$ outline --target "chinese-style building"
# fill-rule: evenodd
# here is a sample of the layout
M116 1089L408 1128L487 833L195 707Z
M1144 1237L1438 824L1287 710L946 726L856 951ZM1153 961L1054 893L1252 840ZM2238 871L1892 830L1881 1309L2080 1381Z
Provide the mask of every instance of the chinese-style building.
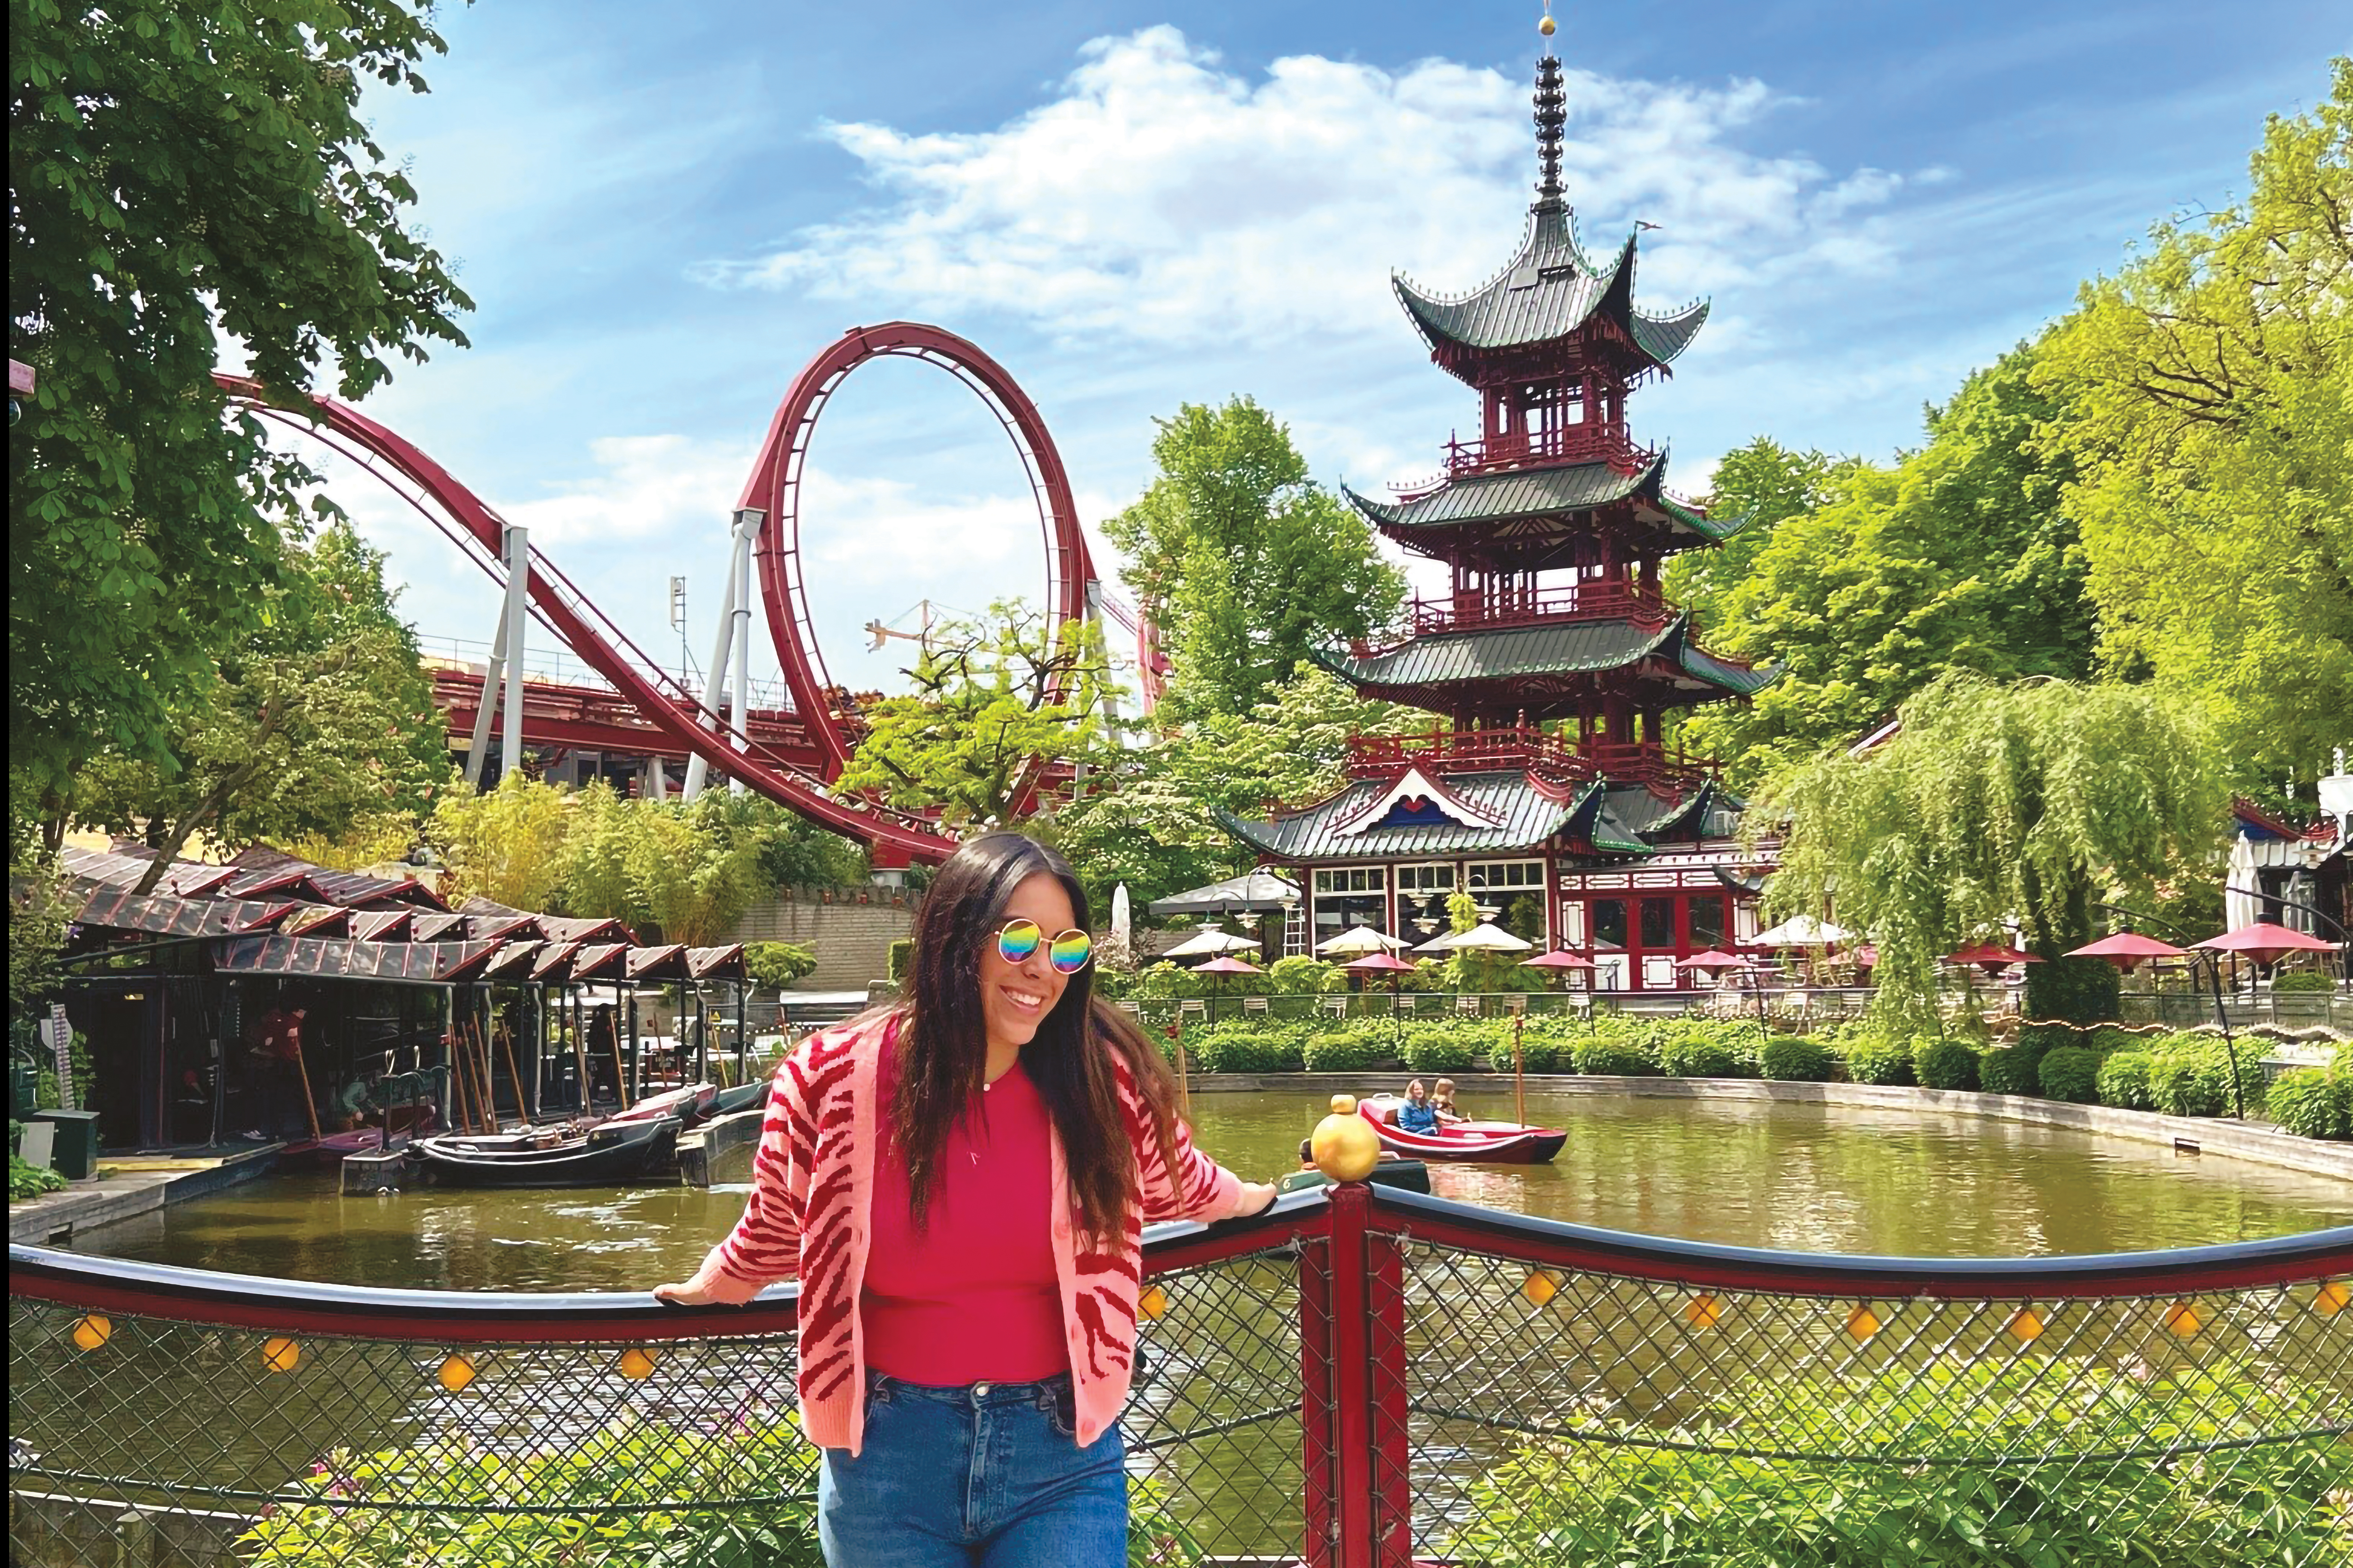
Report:
M1637 443L1627 422L1629 392L1669 373L1708 314L1704 301L1661 316L1634 306L1638 231L1601 262L1583 249L1559 181L1566 101L1558 60L1541 60L1535 99L1540 177L1521 246L1493 279L1466 296L1439 297L1399 277L1393 288L1438 365L1480 395L1479 438L1449 441L1444 476L1388 501L1345 493L1385 537L1449 569L1447 592L1414 601L1392 636L1321 658L1365 695L1432 711L1441 723L1418 737L1362 737L1352 744L1346 786L1322 801L1270 809L1266 820L1219 819L1269 864L1296 869L1309 905L1293 945L1311 945L1361 921L1418 943L1445 928L1445 900L1459 888L1524 938L1591 956L1603 989L1675 989L1678 960L1754 935L1755 888L1732 842L1742 804L1718 787L1711 763L1672 751L1662 737L1667 714L1699 703L1746 699L1773 676L1704 650L1689 618L1661 594L1660 564L1676 552L1716 545L1738 528L1665 489L1666 452Z

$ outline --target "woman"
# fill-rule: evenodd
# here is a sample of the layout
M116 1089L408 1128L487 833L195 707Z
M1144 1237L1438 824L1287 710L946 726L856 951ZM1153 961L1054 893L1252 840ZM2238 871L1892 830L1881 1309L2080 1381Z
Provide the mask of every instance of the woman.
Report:
M1427 1087L1418 1078L1409 1083L1405 1100L1398 1105L1394 1123L1401 1131L1423 1134L1436 1134L1440 1130L1440 1122L1435 1109L1429 1100Z
M1041 1564L1113 1568L1126 1562L1125 1456L1117 1423L1134 1364L1144 1222L1234 1217L1271 1205L1273 1187L1242 1182L1193 1149L1158 1050L1116 1012L1092 1000L1084 894L1066 861L1026 837L998 832L965 844L939 870L917 916L914 964L902 1004L809 1037L778 1068L744 1217L690 1280L654 1292L676 1304L743 1303L772 1280L799 1273L804 1427L821 1450L819 1541L832 1568Z

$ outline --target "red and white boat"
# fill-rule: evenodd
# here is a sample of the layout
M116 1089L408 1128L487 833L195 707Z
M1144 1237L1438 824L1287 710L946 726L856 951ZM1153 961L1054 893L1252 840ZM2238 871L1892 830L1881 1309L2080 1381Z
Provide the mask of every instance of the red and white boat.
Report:
M1397 1096L1380 1095L1361 1099L1357 1110L1374 1128L1384 1148L1411 1159L1507 1163L1538 1163L1551 1162L1566 1142L1567 1131L1493 1121L1465 1121L1446 1124L1434 1133L1408 1132L1396 1126L1396 1112L1403 1101Z

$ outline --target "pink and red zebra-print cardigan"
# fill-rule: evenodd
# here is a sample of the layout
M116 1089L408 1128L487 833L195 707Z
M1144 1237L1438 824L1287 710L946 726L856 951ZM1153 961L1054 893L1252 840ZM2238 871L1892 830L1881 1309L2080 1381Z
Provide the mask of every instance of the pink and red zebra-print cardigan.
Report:
M753 1192L739 1225L711 1252L692 1282L719 1300L740 1305L769 1283L797 1275L801 1282L799 1384L805 1431L820 1447L860 1451L864 1419L865 1359L857 1308L867 1265L878 1141L877 1075L883 1041L900 1026L894 1012L813 1035L779 1065L754 1164ZM1114 1423L1126 1398L1134 1363L1143 1226L1148 1221L1232 1218L1246 1202L1240 1179L1195 1149L1181 1120L1177 1124L1177 1170L1168 1170L1145 1106L1123 1069L1119 1082L1128 1144L1138 1153L1141 1203L1130 1211L1117 1247L1081 1250L1062 1144L1051 1140L1051 1234L1074 1385L1078 1442L1090 1445Z

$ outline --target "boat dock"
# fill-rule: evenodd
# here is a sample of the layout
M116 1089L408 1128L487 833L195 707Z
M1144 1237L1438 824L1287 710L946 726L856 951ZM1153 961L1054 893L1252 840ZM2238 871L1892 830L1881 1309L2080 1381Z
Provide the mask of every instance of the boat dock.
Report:
M99 1177L74 1183L64 1190L9 1203L9 1241L37 1245L68 1245L76 1234L212 1194L269 1173L284 1144L274 1142L251 1147L100 1156Z

